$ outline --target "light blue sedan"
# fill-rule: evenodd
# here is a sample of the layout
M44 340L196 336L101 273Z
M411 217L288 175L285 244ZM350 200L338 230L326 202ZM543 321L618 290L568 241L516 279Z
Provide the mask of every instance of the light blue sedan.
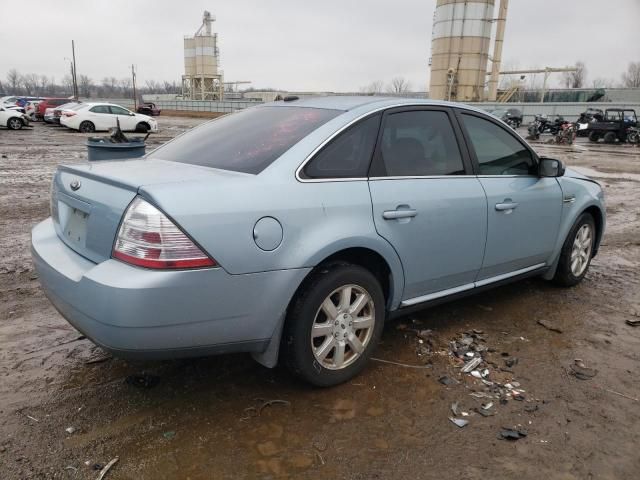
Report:
M515 132L499 120L470 106L443 102L366 97L291 98L249 109L203 124L150 153L145 159L59 166L52 184L51 216L32 231L32 254L43 288L52 303L69 322L97 344L121 357L168 358L230 352L250 352L263 365L273 367L281 355L296 374L316 385L333 385L351 378L365 366L381 335L385 320L428 305L529 276L540 276L568 287L581 282L600 243L605 226L604 196L599 184L563 166L559 160L539 157Z

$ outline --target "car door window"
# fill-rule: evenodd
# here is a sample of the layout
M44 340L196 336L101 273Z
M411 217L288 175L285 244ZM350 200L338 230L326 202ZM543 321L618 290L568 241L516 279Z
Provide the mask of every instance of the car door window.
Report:
M91 108L90 110L92 113L109 114L111 113L108 106L100 105L99 105Z
M389 114L385 120L380 149L382 167L386 176L424 176L461 175L465 174L462 158L448 114L444 111L432 110L416 110Z
M366 177L375 145L380 121L380 115L375 115L357 123L334 139L313 158L303 169L304 178L316 179L325 178L357 178Z
M530 151L510 133L492 122L474 115L462 114L462 120L476 154L479 165L479 174L484 175L534 175L536 171L536 164Z
M121 115L129 115L129 111L121 107L115 106L110 106L111 112L112 114Z

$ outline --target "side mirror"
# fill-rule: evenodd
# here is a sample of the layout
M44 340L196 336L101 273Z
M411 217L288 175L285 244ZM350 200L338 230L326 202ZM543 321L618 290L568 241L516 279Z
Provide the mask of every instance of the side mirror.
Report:
M539 164L539 177L560 177L564 175L565 171L565 167L562 161L555 159L550 158L542 157Z
M133 112L129 112L129 116L135 116L135 113Z

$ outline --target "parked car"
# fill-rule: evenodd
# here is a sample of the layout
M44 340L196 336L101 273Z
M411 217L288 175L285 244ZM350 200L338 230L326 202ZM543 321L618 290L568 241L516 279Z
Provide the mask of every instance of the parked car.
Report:
M604 118L588 123L588 132L589 140L593 142L597 142L602 138L605 143L626 142L627 138L627 132L630 127L634 127L638 124L635 109L629 109L611 108L605 110Z
M36 117L39 105L41 101L33 100L35 101L28 101L25 105L24 109L26 114L30 121L36 121Z
M47 108L45 112L44 119L46 123L60 124L60 118L62 114L65 110L72 110L83 104L81 102L74 100L64 104L57 107L51 108Z
M6 127L13 130L18 130L24 127L29 125L29 120L27 116L23 113L16 109L0 106L0 126Z
M66 104L70 102L70 98L45 98L40 102L38 106L38 110L36 114L37 119L40 120L44 119L45 113L48 108L54 108Z
M151 102L147 102L138 106L136 112L142 114L152 116L159 116L161 112L161 110L157 108L155 104Z
M89 133L97 131L106 131L118 125L116 119L119 120L121 130L126 131L149 132L157 132L158 128L157 121L151 117L135 113L123 107L114 104L102 103L84 103L82 107L78 107L72 110L63 111L60 120L61 125L77 130L84 133Z
M32 255L44 292L66 319L86 336L115 355L133 358L170 358L228 352L251 352L262 365L275 366L280 352L293 372L314 385L329 386L348 380L363 369L381 336L385 320L442 301L529 276L540 276L568 287L582 281L597 250L605 227L605 204L600 185L551 158L539 157L520 136L497 119L470 106L437 101L344 96L312 98L261 105L213 120L180 136L139 160L59 166L52 183L51 216L32 229Z

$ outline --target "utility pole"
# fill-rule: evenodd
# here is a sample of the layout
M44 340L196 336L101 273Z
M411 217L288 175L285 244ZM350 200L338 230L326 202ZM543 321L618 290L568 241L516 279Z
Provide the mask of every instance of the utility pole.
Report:
M72 40L72 71L73 91L74 99L78 101L79 94L78 96L77 72L76 62L75 55L75 51L74 40Z
M131 67L132 75L133 92L134 104L134 111L137 111L137 102L136 83L136 75L133 63Z

